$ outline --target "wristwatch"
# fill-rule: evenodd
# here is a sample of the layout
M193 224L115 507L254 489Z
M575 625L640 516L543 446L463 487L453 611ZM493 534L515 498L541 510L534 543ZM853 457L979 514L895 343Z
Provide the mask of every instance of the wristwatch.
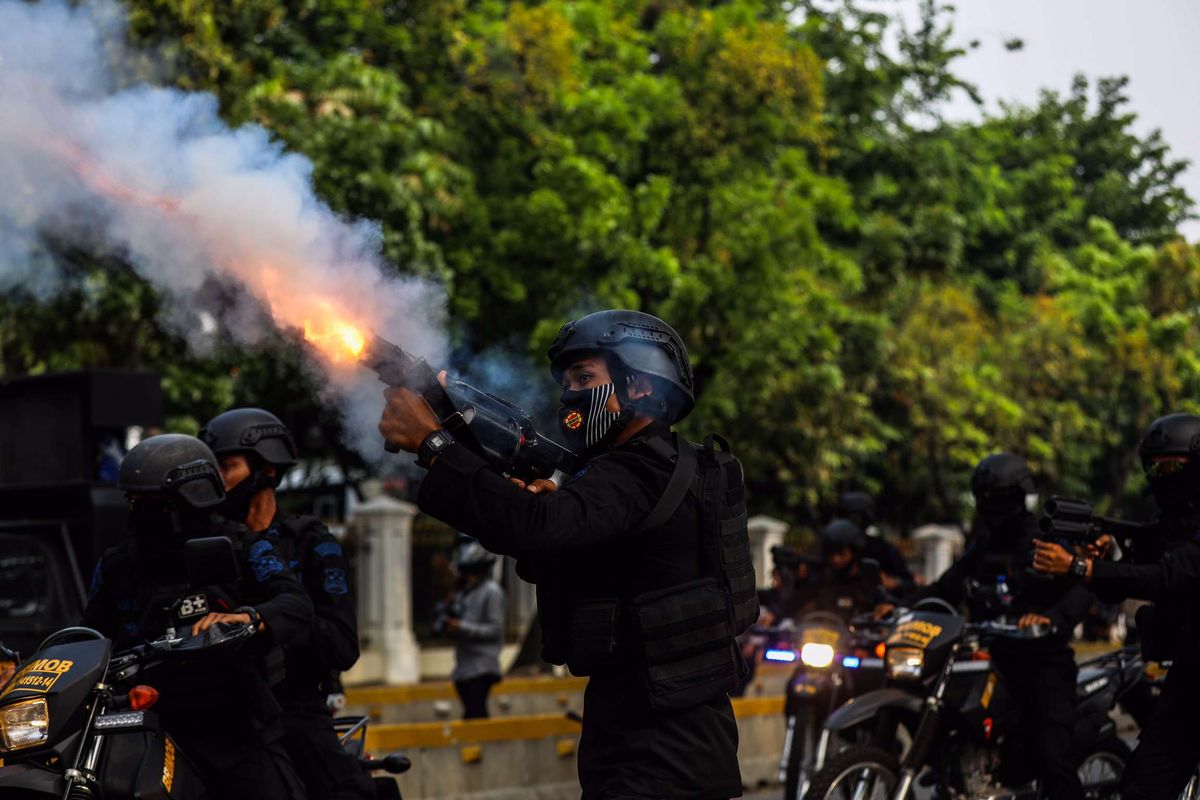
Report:
M439 429L429 434L422 442L418 450L417 466L429 469L438 455L455 442L454 438L449 432L443 429Z
M1079 578L1084 578L1087 574L1087 561L1083 558L1077 556L1073 558L1069 568L1069 575Z

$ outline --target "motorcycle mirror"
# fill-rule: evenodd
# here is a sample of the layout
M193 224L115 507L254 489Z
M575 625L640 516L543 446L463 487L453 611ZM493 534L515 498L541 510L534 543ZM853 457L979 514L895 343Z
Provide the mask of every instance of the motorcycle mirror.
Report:
M403 755L398 753L391 753L377 763L377 768L381 768L390 774L401 774L409 770L412 765L410 759Z
M239 577L238 565L231 540L224 536L189 539L185 544L185 557L189 587L193 588L235 582Z

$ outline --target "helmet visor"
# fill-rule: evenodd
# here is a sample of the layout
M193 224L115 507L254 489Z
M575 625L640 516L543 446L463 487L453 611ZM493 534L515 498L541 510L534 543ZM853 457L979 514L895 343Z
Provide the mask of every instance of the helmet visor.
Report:
M1145 471L1148 478L1153 479L1164 478L1179 474L1187 468L1190 462L1189 456L1163 456L1150 459L1145 466Z

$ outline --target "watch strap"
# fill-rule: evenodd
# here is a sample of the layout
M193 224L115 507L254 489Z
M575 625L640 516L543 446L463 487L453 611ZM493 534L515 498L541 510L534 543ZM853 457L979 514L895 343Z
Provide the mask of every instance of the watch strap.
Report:
M440 429L430 433L422 442L418 449L417 465L427 469L431 467L435 458L456 441L450 432L444 429Z

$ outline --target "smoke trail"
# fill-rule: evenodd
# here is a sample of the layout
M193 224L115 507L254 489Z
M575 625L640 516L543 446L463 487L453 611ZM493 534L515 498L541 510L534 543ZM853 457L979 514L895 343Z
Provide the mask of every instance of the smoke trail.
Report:
M322 368L338 396L354 445L370 456L381 451L375 427L382 402L374 377L353 363L355 333L374 331L436 361L446 353L442 330L444 299L440 288L422 280L391 278L380 257L378 227L339 219L313 192L309 160L286 152L258 125L231 129L220 119L215 97L140 84L121 88L119 78L134 60L121 46L122 20L112 4L73 8L58 0L31 5L14 0L0 0L0 291L18 285L43 293L54 290L54 268L41 243L44 232L85 244L99 243L118 252L177 306L195 310L199 290L213 281L239 287L233 306L219 309L219 323L242 345L259 341L267 324L302 329L320 346Z

